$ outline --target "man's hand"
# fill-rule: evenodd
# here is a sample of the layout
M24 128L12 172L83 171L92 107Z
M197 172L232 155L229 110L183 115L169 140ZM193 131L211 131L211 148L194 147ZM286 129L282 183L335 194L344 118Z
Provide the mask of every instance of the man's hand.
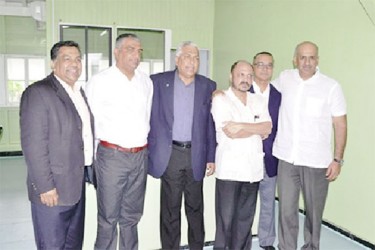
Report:
M215 163L207 163L206 166L206 176L210 176L214 174L215 170Z
M50 207L56 206L58 203L58 196L56 188L53 189L47 192L40 194L42 204L46 205Z
M331 182L332 181L336 180L339 175L341 171L341 167L340 164L334 161L332 161L328 167L326 173L326 179Z

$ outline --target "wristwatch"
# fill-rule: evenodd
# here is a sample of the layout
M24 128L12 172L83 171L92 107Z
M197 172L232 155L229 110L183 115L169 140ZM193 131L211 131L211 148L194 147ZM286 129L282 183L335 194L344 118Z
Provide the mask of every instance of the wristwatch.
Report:
M344 160L342 159L338 159L334 158L333 160L339 164L341 166L345 165L344 164Z

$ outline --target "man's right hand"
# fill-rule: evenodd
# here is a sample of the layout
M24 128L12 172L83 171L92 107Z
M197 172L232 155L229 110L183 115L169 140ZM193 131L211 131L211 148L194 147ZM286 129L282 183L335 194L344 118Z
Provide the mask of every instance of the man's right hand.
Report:
M56 206L58 203L58 196L56 188L53 189L47 192L40 194L42 204L46 205L50 207Z

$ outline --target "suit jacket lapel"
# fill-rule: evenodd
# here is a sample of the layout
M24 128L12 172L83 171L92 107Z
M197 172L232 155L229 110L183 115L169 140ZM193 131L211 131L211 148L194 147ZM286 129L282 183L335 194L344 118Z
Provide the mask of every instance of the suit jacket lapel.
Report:
M70 106L69 109L73 111L75 115L75 119L79 122L77 123L81 123L81 119L75 106L73 102L64 88L54 76L53 73L49 76L51 76L51 82L56 91L58 97L62 100L65 105Z
M277 110L278 104L277 96L274 88L270 83L270 88L269 105L269 109L271 114L271 109L272 111Z
M175 71L173 71L165 77L161 83L160 90L160 95L162 96L161 100L163 103L164 109L166 113L167 122L172 130L174 115L174 81Z
M51 81L53 86L56 91L57 95L64 103L69 103L67 104L75 106L74 105L68 94L63 87L55 77L52 72L51 77Z
M194 128L196 124L194 124L198 121L197 116L201 113L200 111L202 107L203 103L203 100L205 100L205 97L206 91L204 91L204 87L203 83L199 81L199 78L195 77L195 81L194 98L194 103L193 122L193 126ZM193 130L194 132L194 129Z

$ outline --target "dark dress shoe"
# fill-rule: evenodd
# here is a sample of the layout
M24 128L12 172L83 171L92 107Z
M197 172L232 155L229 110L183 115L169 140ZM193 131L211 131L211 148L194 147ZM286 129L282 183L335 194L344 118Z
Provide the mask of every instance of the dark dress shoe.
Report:
M262 248L266 250L274 250L277 249L273 246L259 246Z

